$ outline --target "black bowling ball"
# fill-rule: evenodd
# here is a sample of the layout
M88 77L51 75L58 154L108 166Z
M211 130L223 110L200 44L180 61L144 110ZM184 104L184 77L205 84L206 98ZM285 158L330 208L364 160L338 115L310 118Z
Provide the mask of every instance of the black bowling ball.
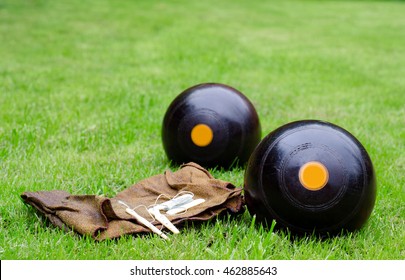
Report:
M205 83L188 88L175 98L168 108L164 117L162 129L162 138L164 149L168 157L172 162L181 164L192 161L207 167L221 166L226 167L245 163L261 138L261 129L257 113L251 102L239 91L229 86L215 83Z
M292 232L301 233L336 234L345 231L353 231L362 227L369 217L374 206L376 195L376 182L372 163L365 149L354 136L342 128L330 123L312 120L306 120L287 124L273 131L262 140L250 157L245 174L244 186L246 203L250 212L256 215L258 220L271 224L271 220L276 220L276 224L283 228L289 228Z

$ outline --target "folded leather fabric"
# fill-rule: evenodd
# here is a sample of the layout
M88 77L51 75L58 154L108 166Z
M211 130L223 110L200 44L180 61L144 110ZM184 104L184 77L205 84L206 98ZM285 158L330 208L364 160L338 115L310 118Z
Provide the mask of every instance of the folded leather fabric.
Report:
M30 192L24 192L21 196L24 202L34 207L48 218L51 223L61 228L73 230L83 235L89 235L98 240L103 240L109 238L116 238L125 234L147 233L152 231L138 223L133 217L126 212L126 208L118 201L123 201L132 208L135 208L138 214L152 222L153 220L147 211L146 207L169 200L180 193L187 192L193 193L195 198L204 198L205 202L176 215L166 217L175 225L180 224L188 220L195 220L206 221L225 211L232 213L240 213L243 209L243 202L240 189L228 182L216 179L204 168L194 163L183 164L177 172L167 171L163 174L156 175L143 180L120 192L113 198L94 195L73 195L61 190ZM156 226L160 226L159 222L153 221Z

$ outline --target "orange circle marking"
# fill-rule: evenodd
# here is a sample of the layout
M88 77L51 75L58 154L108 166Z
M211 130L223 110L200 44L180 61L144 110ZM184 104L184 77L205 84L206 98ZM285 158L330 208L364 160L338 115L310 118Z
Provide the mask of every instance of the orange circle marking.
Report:
M327 183L329 178L329 174L327 169L322 163L315 161L311 161L302 166L299 171L299 179L302 185L307 189L312 191L316 191L322 189Z
M191 139L194 144L200 147L204 147L209 145L212 141L214 135L212 130L208 125L204 124L196 124L198 125L194 126L191 132Z

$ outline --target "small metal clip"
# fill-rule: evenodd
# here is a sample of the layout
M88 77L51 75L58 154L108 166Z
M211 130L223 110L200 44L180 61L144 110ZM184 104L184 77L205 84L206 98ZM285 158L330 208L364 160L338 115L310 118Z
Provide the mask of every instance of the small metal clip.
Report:
M181 212L186 211L186 210L198 205L206 201L204 200L206 199L195 199L197 200L192 200L191 202L184 204L179 205L173 208L172 208L166 212L169 215L175 215Z

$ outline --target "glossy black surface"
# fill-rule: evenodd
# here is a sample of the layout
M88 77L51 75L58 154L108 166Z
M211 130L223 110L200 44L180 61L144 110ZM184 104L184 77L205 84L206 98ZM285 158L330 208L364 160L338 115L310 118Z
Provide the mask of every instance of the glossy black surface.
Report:
M351 231L358 229L366 222L371 213L374 206L376 194L376 187L375 176L371 160L365 149L355 137L345 130L333 124L319 121L309 120L289 123L273 131L262 140L250 157L246 171L244 185L246 202L250 212L257 215L258 219L270 223L274 218L279 226L286 227L295 232L339 233L343 229ZM298 175L300 167L309 161L317 161L323 164L329 171L329 180L325 187L317 191L308 190L301 185Z
M194 86L184 91L170 104L164 117L162 129L162 138L165 151L169 159L176 163L183 163L193 161L207 167L216 166L228 167L233 164L237 163L242 164L247 161L251 153L259 142L261 137L261 130L258 115L252 103L241 93L235 89L226 85L213 83L207 83ZM213 130L214 137L212 142L207 147L200 147L195 145L191 139L191 131L194 126L201 123L206 124Z

